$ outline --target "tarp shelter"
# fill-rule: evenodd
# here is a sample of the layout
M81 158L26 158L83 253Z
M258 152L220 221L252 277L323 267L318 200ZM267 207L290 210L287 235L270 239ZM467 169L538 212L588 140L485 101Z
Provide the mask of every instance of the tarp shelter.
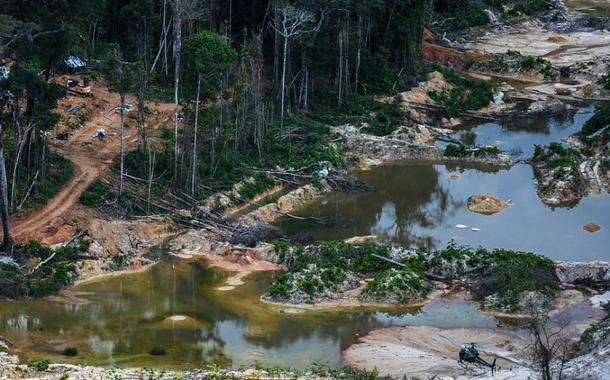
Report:
M10 71L6 66L0 66L0 82L1 80L5 80L8 78Z
M66 59L65 59L64 63L69 73L76 73L80 72L85 69L87 65L86 62L77 56L70 56Z
M4 81L4 80L8 79L8 78L10 71L6 66L0 66L0 81ZM0 95L3 97L8 97L12 96L12 93L8 90L4 90Z

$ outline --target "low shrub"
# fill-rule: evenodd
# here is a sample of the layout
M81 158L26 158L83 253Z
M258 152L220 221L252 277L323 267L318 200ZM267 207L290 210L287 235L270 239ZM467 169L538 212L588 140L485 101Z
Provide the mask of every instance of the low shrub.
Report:
M95 180L81 195L79 200L83 205L92 207L101 205L106 201L111 199L114 195L110 189L100 180Z
M62 355L67 356L73 357L74 356L78 356L78 349L75 347L67 347L62 351Z
M167 351L164 347L156 346L149 351L149 352L150 355L155 356L160 356L167 355L168 352Z
M370 282L367 285L361 294L361 298L386 303L393 303L408 304L423 299L430 289L424 283L421 276L411 269L401 269L391 268L378 275Z
M438 117L442 117L449 118L457 116L471 110L477 110L486 107L493 99L493 90L490 84L486 81L461 76L453 70L435 66L434 69L442 73L445 80L455 87L449 92L438 92L434 91L427 93L436 103L443 106L435 112Z
M46 371L52 363L51 360L47 359L38 359L40 360L35 360L28 363L28 367L34 368L40 371Z

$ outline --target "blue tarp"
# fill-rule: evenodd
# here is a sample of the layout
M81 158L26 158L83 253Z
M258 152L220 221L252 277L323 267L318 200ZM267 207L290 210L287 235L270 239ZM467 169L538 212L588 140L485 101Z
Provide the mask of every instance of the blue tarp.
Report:
M76 56L70 56L63 62L67 65L66 66L72 69L77 69L86 67L86 63L80 58Z
M10 71L6 66L0 66L0 80L4 80L7 79Z

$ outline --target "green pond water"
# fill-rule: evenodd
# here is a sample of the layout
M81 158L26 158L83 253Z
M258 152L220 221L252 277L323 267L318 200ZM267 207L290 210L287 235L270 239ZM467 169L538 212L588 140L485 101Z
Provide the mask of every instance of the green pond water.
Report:
M173 368L200 367L210 363L233 367L252 363L256 360L302 369L314 361L325 362L335 366L340 365L341 350L356 340L355 334L363 334L377 327L409 324L445 327L496 327L496 319L479 313L474 305L458 300L438 300L419 309L390 309L383 311L356 309L344 311L310 311L295 313L290 310L262 303L258 300L270 284L275 272L254 273L245 278L246 284L228 292L217 291L230 273L208 267L204 260L178 260L169 257L145 272L104 278L78 286L65 294L80 302L68 302L64 299L0 302L0 334L13 341L22 360L49 358L54 361L123 366L149 366ZM78 357L67 357L60 354L67 347L77 347ZM156 356L148 354L153 347L164 347L168 355ZM170 317L180 315L186 319L173 322Z

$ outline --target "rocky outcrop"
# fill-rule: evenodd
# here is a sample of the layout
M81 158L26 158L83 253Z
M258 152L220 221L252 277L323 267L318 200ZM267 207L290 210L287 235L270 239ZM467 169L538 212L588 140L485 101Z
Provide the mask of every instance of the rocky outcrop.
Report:
M126 221L115 220L111 221L99 219L94 219L90 224L88 230L88 234L92 241L90 246L89 253L99 257L110 256L119 254L128 255L141 254L149 249L162 243L165 239L174 233L167 228L172 222L161 220L148 220Z
M344 138L344 146L346 150L359 156L364 162L369 161L375 162L397 160L411 159L423 161L452 162L461 162L482 164L491 166L510 167L514 163L510 156L502 154L494 156L488 156L448 157L444 155L444 149L433 145L417 144L398 139L391 136L387 137L374 136L362 133L355 127L351 125L345 125L332 128L332 132Z
M511 203L502 200L494 196L490 195L474 195L469 197L467 203L467 207L469 211L487 215L491 215L499 212L511 206Z
M302 186L277 199L277 201L267 204L237 219L236 225L248 225L258 223L271 223L295 209L301 207L321 195L332 190L327 184L323 183L319 188L311 184Z
M556 263L556 272L560 281L565 284L577 285L597 288L610 289L610 262L599 261L585 262L566 262L562 261Z
M154 263L154 260L144 257L152 248L161 244L169 237L175 233L167 226L171 226L171 221L162 219L154 220L122 221L118 220L109 221L100 219L93 219L90 224L88 230L89 249L87 253L92 258L79 261L77 265L77 271L81 280L85 280L100 274L129 268L137 269Z

